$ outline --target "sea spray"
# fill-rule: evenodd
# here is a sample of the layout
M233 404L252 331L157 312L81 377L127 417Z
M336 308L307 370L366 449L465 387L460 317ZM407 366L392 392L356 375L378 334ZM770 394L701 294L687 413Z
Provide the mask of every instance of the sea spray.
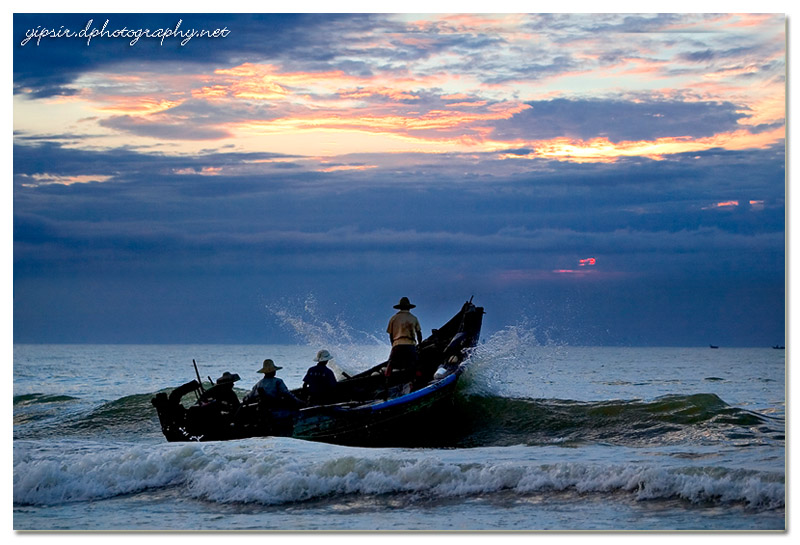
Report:
M549 381L550 369L561 364L564 356L564 345L552 342L546 334L542 345L542 334L527 321L519 324L506 327L496 332L472 350L464 380L468 385L464 392L471 394L537 398L539 392L530 389L530 385ZM533 379L525 382L522 389L518 377L521 373Z
M284 328L289 330L302 342L315 351L324 348L332 353L333 359L329 365L335 372L340 381L343 377L343 372L352 375L364 370L386 359L389 353L390 348L387 342L370 333L357 330L350 326L341 314L331 318L325 318L318 308L318 303L314 294L308 294L301 303L293 302L284 302L280 304L267 304L265 308L276 317Z

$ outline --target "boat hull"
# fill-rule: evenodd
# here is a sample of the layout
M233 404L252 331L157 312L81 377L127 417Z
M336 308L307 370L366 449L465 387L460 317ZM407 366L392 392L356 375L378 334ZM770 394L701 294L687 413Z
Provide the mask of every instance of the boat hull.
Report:
M418 427L422 427L422 421L431 418L445 405L451 404L461 370L423 388L395 398L349 409L334 408L330 410L323 409L318 412L313 408L301 410L294 425L292 436L301 439L342 444L367 444L371 445L406 442Z

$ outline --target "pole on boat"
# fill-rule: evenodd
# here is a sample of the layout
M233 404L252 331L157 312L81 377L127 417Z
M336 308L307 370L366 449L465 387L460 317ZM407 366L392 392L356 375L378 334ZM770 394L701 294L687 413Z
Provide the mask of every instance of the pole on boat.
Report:
M198 369L195 359L193 359L194 370L195 370L199 385L201 392L201 393L205 393L202 384L202 382Z

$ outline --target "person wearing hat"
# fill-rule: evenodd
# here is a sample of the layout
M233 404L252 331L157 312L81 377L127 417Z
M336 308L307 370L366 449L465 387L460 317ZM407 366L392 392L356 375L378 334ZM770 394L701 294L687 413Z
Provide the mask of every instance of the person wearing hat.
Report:
M387 329L392 347L387 367L385 373L387 377L391 375L392 370L409 369L415 368L418 356L417 351L417 343L422 343L422 333L418 319L409 311L417 306L411 303L407 297L402 297L394 307L398 312L390 319Z
M256 383L252 389L245 397L243 401L248 402L256 400L269 408L297 408L305 404L289 391L282 379L276 377L276 372L282 368L274 364L273 360L269 359L265 359L262 366L257 372L266 375L260 381Z
M234 412L240 407L240 402L237 395L233 390L233 386L236 381L240 380L240 375L226 371L218 378L214 386L201 395L197 402L202 405L216 401L220 404L222 410L226 412Z
M323 349L319 351L314 359L318 364L309 368L303 380L303 389L307 394L307 398L310 405L319 405L329 403L337 381L334 372L326 365L332 358L328 350Z

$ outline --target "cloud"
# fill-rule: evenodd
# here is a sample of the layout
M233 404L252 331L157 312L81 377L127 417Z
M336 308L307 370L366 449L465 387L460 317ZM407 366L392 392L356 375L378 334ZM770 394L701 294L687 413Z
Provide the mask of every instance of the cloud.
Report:
M573 269L590 253L605 273L707 270L718 266L708 255L740 255L734 269L757 271L762 257L782 253L784 205L782 187L773 183L783 168L778 150L770 162L757 152L718 152L664 161L627 160L614 165L562 165L556 171L547 160L528 172L504 174L491 153L473 159L473 171L487 174L464 179L461 158L450 156L428 158L427 173L418 171L421 163L412 156L399 157L397 165L380 166L369 155L336 162L291 159L267 154L222 153L197 157L174 157L123 150L86 152L51 144L15 146L15 257L17 267L90 267L99 262L106 268L150 267L268 268L275 265L309 271L318 260L334 260L343 269L352 260L380 269L412 254L447 269L470 254L469 269L479 272L503 265L509 270L562 270ZM92 179L92 172L114 172L104 183L32 185L30 180ZM721 214L732 207L709 207L710 203L735 201L758 204ZM717 180L735 176L748 182L722 192ZM291 164L291 169L273 169L276 164Z
M192 39L189 43L121 40L19 42L26 29L42 25L86 25L86 14L16 14L14 21L14 251L15 323L28 339L57 326L48 309L60 308L59 322L110 330L83 308L106 308L106 299L124 302L132 323L144 324L148 315L174 316L180 298L197 302L219 292L239 310L256 300L311 290L339 300L395 299L398 289L440 300L456 292L482 292L496 309L488 319L504 320L535 299L562 324L564 300L590 301L615 311L614 318L637 326L644 311L626 318L616 311L619 301L659 301L659 307L700 309L709 289L718 295L720 317L732 309L723 292L766 295L758 316L780 322L785 256L785 17L718 14L453 14L296 14L231 15L111 14L109 25L169 26L182 19L183 28L228 27L231 35L213 42ZM157 295L140 301L142 293L181 293L165 305ZM599 311L591 321L607 325ZM166 317L156 327L169 331Z
M139 135L171 140L217 140L230 137L231 133L222 129L207 127L193 123L182 123L174 119L165 118L161 116L146 118L125 115L123 116L115 116L99 121L101 126Z
M758 87L733 81L743 73L778 78L785 63L777 41L770 42L754 31L740 35L740 44L734 47L715 33L700 33L704 25L729 26L743 20L738 16L664 15L500 15L496 16L318 15L193 15L182 22L187 27L226 26L232 34L205 48L202 42L168 46L143 41L131 47L110 39L78 49L78 41L61 40L15 48L15 92L33 101L56 91L95 111L98 131L146 138L139 145L162 141L185 151L197 149L191 143L209 141L236 142L251 149L276 143L277 133L306 141L310 154L322 154L327 133L340 135L338 145L356 147L372 133L386 137L374 144L385 149L424 147L430 151L495 149L504 143L562 160L608 162L627 155L657 156L713 147L764 147L783 137L782 115L771 101L757 98ZM20 35L36 21L74 26L87 16L17 15L14 32ZM162 24L179 16L167 14L113 16L133 28ZM562 98L531 100L530 94L550 95L563 82ZM667 92L659 81L666 79L675 85ZM690 44L682 44L677 35L693 36ZM587 85L597 89L592 99L584 90ZM777 22L769 18L758 22L766 27ZM741 101L745 89L754 96ZM622 93L626 83L636 89ZM625 34L623 43L613 38Z
M746 116L737 105L726 103L717 103L670 101L658 101L582 100L555 99L555 100L527 102L529 108L516 113L510 119L497 121L491 136L499 140L543 140L561 137L584 140L603 137L614 143L629 141L654 140L664 137L678 137L701 138L739 129L738 121Z

